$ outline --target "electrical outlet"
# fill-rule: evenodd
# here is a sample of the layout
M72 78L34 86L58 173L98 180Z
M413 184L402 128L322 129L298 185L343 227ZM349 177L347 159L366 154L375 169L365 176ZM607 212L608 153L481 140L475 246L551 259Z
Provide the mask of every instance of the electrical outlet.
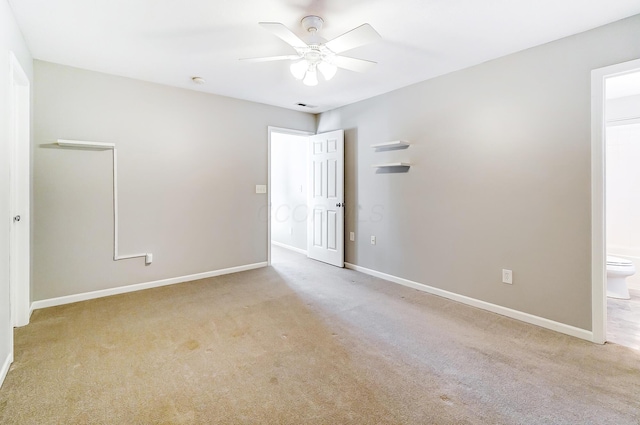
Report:
M508 284L513 284L513 274L512 270L504 269L502 269L502 282Z
M355 234L354 232L350 232L350 237L349 235L350 241L355 241Z
M256 185L255 188L255 193L260 194L266 194L267 192L267 186L265 185Z
M372 234L370 241L371 239L371 244L374 245L376 244L376 236L373 236Z

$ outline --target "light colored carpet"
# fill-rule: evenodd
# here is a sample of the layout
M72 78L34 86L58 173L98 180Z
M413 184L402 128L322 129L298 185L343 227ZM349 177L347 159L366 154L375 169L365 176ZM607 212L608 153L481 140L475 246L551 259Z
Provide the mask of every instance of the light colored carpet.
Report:
M15 361L0 392L0 424L500 424L638 424L640 415L640 353L622 346L589 343L348 270L334 268L274 247L274 267L36 311L29 326L16 330Z

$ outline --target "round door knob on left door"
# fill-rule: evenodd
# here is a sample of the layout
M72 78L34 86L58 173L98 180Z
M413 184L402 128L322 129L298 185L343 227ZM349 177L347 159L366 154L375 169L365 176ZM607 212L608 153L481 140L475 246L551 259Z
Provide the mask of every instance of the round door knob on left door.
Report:
M16 215L14 218L14 222L19 222L21 219L20 215Z

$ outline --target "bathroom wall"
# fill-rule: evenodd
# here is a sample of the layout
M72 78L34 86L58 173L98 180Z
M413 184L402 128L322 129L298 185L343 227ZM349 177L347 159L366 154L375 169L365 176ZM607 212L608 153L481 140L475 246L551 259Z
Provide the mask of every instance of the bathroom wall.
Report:
M273 126L314 132L316 124L315 115L235 99L165 86L35 60L34 209L35 213L32 275L34 283L33 300L41 300L212 271L267 261L267 195L255 193L255 184L267 184L268 127ZM146 267L142 258L113 262L113 236L111 155L110 151L93 151L57 148L54 144L57 138L117 143L119 171L120 255L153 252L154 263Z
M303 250L307 250L307 149L307 137L278 133L272 133L271 142L271 194L272 224L271 231L272 241Z
M640 15L611 24L321 114L318 132L345 128L346 232L355 231L356 242L346 241L346 262L590 331L592 322L591 307L591 70L640 58ZM407 173L379 173L371 165L390 161L407 161L412 164ZM409 149L390 152L375 152L370 145L400 139L411 142ZM500 282L502 268L513 270L513 286ZM376 246L369 243L371 234L377 237Z
M607 126L606 139L606 200L607 250L608 254L618 256L632 260L640 271L640 95L636 95L607 100L607 121L614 121L625 118L638 118L630 123ZM629 287L640 289L640 272L627 279Z

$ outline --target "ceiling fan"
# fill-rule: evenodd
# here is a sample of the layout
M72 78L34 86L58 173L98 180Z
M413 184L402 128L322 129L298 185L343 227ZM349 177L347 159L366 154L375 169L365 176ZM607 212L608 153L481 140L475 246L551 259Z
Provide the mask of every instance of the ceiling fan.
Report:
M376 62L339 55L339 53L373 42L381 38L372 26L366 23L351 30L329 41L324 40L317 33L322 27L324 21L320 16L305 16L301 21L301 25L309 34L308 43L301 39L282 23L272 22L260 22L259 25L266 29L287 43L295 49L296 54L266 57L240 59L251 62L260 62L286 60L294 61L289 68L295 79L302 80L305 85L314 86L318 84L317 70L321 73L326 80L330 80L335 75L338 68L359 72L365 72L374 66Z

